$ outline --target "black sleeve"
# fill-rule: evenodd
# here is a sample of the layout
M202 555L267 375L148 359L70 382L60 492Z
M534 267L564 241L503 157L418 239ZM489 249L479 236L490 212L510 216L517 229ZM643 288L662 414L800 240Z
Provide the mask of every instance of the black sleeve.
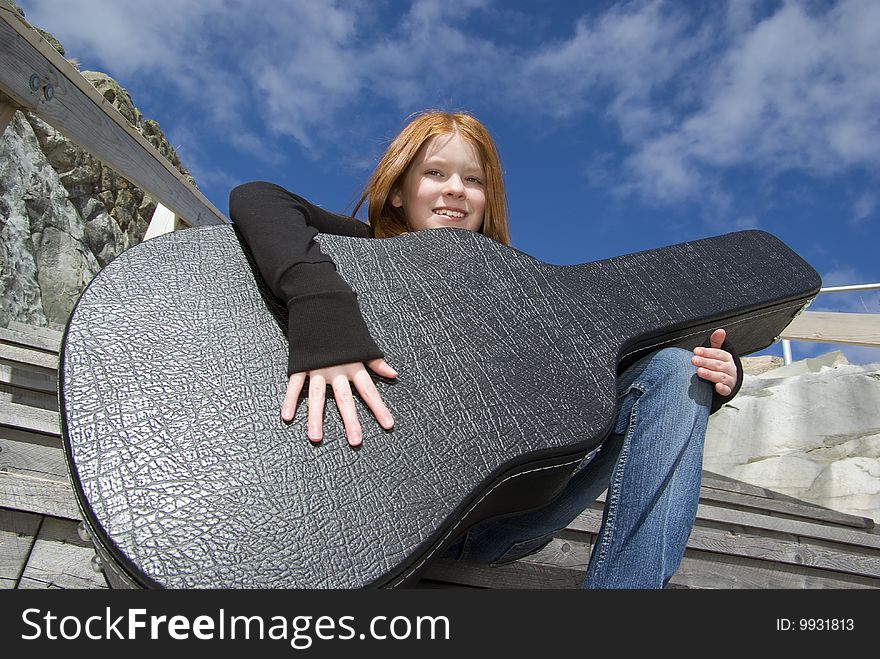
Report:
M712 405L710 409L710 414L714 413L727 403L734 398L742 386L744 373L741 359L737 352L728 339L720 347L731 354L735 362L737 369L737 383L729 395L725 396L720 395L715 391L713 383L713 396ZM708 339L704 347L710 347Z
M231 190L229 204L230 216L247 244L269 289L288 306L289 374L345 363L365 361L384 356L371 337L357 305L356 294L339 275L332 260L321 251L314 237L319 233L371 238L370 226L351 218L330 213L277 185L264 182L250 182Z

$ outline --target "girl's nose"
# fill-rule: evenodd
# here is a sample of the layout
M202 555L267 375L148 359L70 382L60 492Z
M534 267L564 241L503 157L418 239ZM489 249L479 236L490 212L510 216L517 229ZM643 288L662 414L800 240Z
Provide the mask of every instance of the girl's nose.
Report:
M457 175L452 175L447 180L446 190L445 191L447 195L454 196L463 197L465 193L465 187L461 178Z

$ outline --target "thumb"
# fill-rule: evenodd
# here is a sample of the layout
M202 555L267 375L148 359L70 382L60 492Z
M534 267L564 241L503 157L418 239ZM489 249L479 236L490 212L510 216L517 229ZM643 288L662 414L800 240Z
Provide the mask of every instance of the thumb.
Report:
M726 330L719 328L714 331L710 337L710 348L721 348L725 340L726 336Z
M390 366L383 358L379 358L368 361L366 364L373 372L380 376L388 378L396 378L398 375L397 371Z

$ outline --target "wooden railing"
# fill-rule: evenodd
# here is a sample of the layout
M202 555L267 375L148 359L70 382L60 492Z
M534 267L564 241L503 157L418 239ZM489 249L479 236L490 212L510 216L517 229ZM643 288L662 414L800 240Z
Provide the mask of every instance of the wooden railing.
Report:
M165 158L66 60L22 18L6 0L0 0L0 135L18 109L29 110L137 186L160 205L148 238L177 227L227 223L228 219ZM169 221L168 208L174 216Z
M62 333L14 324L0 330L0 515L0 535L11 528L18 543L0 543L0 567L13 565L12 578L0 570L0 588L7 584L87 588L107 586L102 577L88 568L93 551L74 531L80 516L68 479L61 440L56 397L58 352ZM719 587L836 588L880 586L880 540L871 532L872 520L821 509L709 473L704 473L698 520L675 584L684 587ZM181 226L229 222L56 51L16 13L5 0L0 0L0 130L4 129L18 109L30 110L160 202L146 238ZM485 566L439 561L427 577L438 582L483 586L579 586L602 515L595 506L587 510L540 554L491 572ZM880 334L874 317L865 326L857 314L804 313L785 331L784 338L878 345ZM31 539L23 551L22 537Z
M866 313L820 312L805 312L794 319L782 334L784 359L786 364L791 363L792 359L790 340L872 347L880 347L880 314ZM861 285L826 287L820 289L820 294L857 291L862 290L880 290L880 284L861 284Z
M18 108L31 111L139 187L159 204L144 239L185 226L225 223L230 221L218 210L178 171L68 62L19 15L6 0L0 0L0 133ZM818 341L867 346L880 346L880 315L806 312L794 320L780 337L785 340Z
M12 322L9 328L0 328L0 540L13 536L13 542L0 542L0 587L106 588L103 576L89 568L93 553L88 543L77 537L76 528L82 517L67 475L57 411L56 384L61 332ZM880 538L871 519L826 509L703 470L696 524L690 536L682 566L670 584L675 587L714 588L880 588ZM422 585L529 588L579 588L602 520L602 499L586 509L540 553L497 569L482 564L443 560L436 561L426 575Z

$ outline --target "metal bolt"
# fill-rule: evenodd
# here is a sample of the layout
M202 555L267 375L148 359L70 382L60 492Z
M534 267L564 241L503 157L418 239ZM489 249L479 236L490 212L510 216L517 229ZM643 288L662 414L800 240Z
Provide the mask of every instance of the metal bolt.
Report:
M99 573L103 572L103 563L100 557L96 554L91 558L90 565L92 570Z
M91 540L89 532L84 522L80 522L77 528L77 532L80 539L87 542Z
M54 97L54 88L48 77L41 77L38 73L33 73L29 79L29 86L32 92L37 93L42 92L41 102L46 102L51 101Z

